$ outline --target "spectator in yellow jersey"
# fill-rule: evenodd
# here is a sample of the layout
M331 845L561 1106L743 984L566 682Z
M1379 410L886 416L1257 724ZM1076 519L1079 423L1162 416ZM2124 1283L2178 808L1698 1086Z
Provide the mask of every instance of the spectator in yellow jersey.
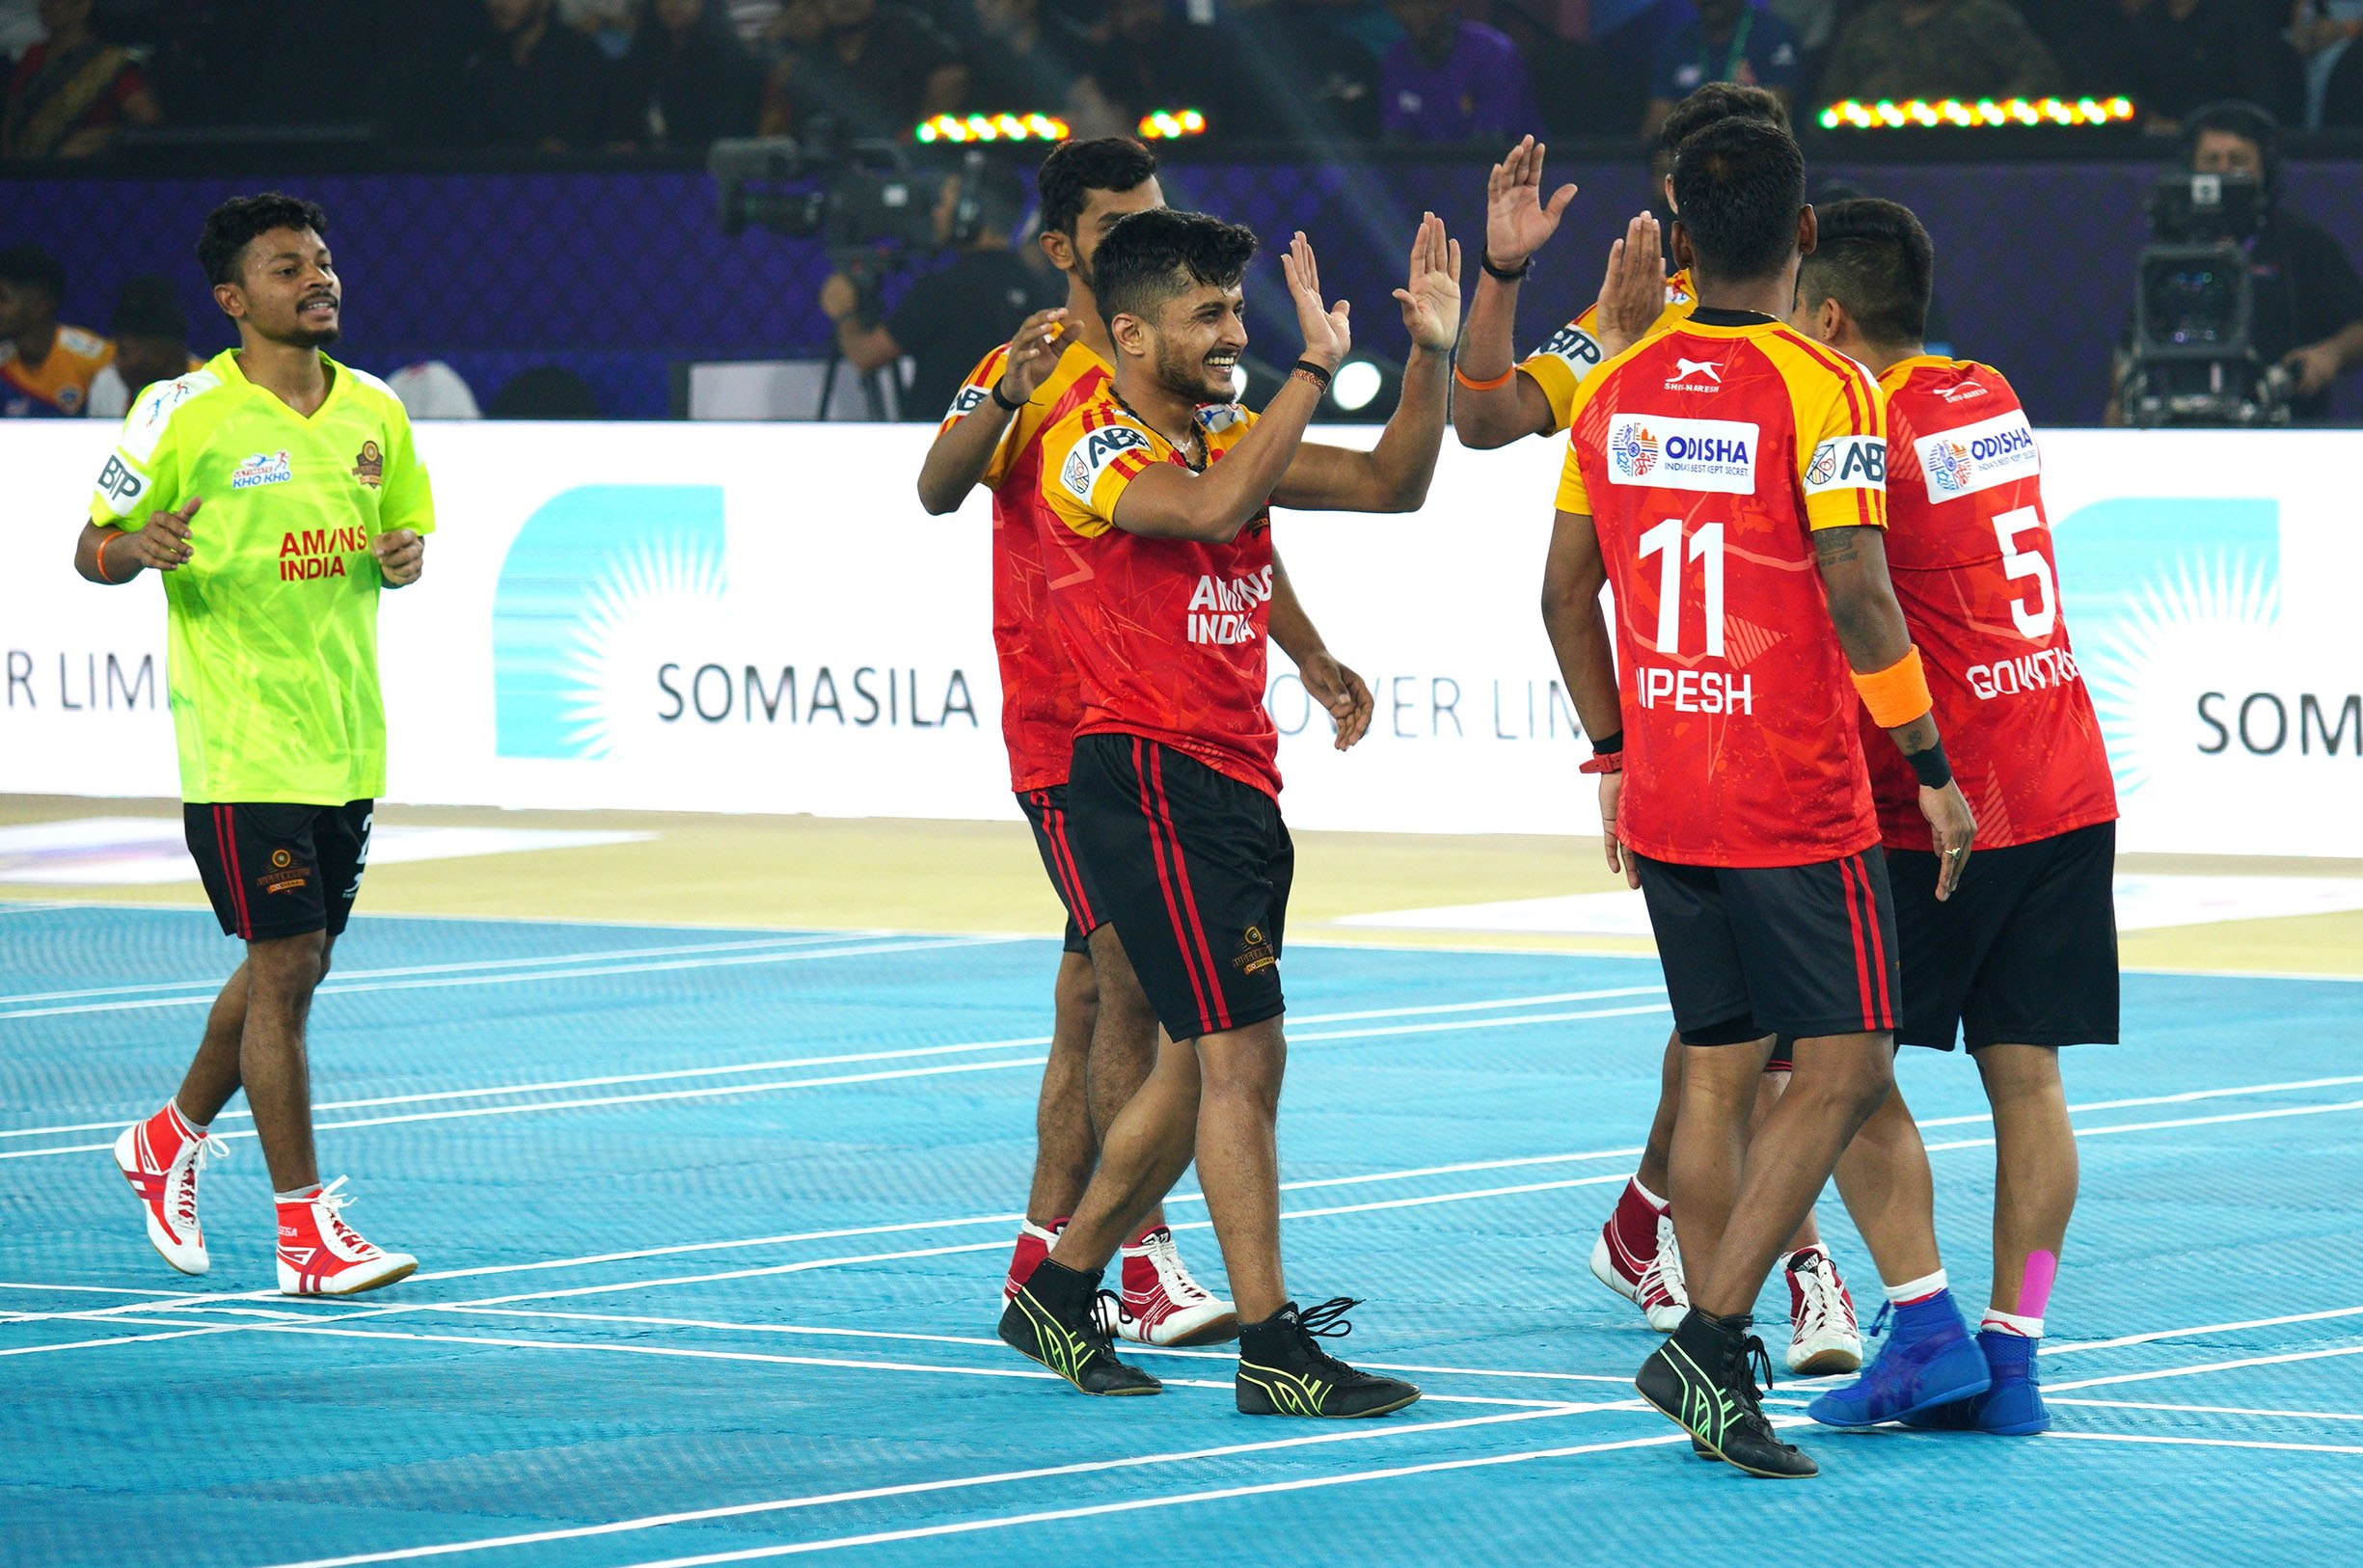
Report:
M0 418L77 418L84 413L94 379L114 360L115 346L96 333L58 322L58 314L66 289L66 275L59 261L37 246L25 245L0 250Z

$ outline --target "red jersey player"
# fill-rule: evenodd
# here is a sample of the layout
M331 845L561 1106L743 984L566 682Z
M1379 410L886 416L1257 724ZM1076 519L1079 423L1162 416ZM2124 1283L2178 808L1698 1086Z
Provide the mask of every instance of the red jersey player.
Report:
M1923 353L1934 249L1915 216L1894 203L1853 200L1821 212L1819 246L1801 270L1792 325L1871 369L1888 397L1888 564L1905 617L1925 656L1935 706L1957 775L1978 817L1978 853L1950 901L1932 900L1941 860L1914 802L1914 778L1889 748L1864 743L1894 890L1905 987L1898 1041L1949 1051L1964 1035L1993 1106L1997 1162L1993 1290L1979 1339L1993 1382L1986 1394L1912 1419L1915 1423L2025 1435L2050 1425L2034 1376L2036 1342L2077 1190L2078 1159L2058 1068L2059 1046L2118 1041L2119 995L2112 887L2116 797L2096 716L2070 645L2040 485L2040 453L2011 385L1991 366Z
M1642 338L1679 325L1697 303L1687 269L1665 278L1656 219L1637 217L1613 250L1600 299L1511 370L1513 318L1518 287L1535 253L1554 233L1575 188L1562 186L1545 204L1539 190L1543 149L1528 137L1492 170L1488 182L1485 275L1480 279L1461 350L1453 420L1463 446L1484 449L1567 429L1580 383L1602 362ZM1589 1264L1596 1279L1638 1306L1661 1333L1676 1327L1689 1306L1679 1250L1669 1209L1669 1156L1680 1094L1682 1050L1677 1031L1668 1041L1660 1096L1640 1162L1594 1242ZM1853 1371L1861 1364L1861 1341L1850 1297L1809 1208L1779 1261L1790 1298L1791 1334L1782 1358L1790 1371L1818 1376ZM1650 176L1672 206L1671 169L1681 140L1706 125L1730 118L1757 119L1786 129L1787 116L1779 98L1758 87L1711 82L1683 99L1665 122L1653 150ZM1776 1048L1757 1086L1756 1119L1767 1115L1788 1080L1789 1057Z
M1066 794L1079 698L1074 672L1051 632L1039 479L1043 437L1054 422L1105 387L1113 351L1091 291L1092 259L1106 230L1125 215L1163 205L1154 154L1127 138L1065 143L1046 158L1039 174L1044 253L1068 276L1068 305L1028 318L1010 344L988 353L958 394L921 469L918 492L931 513L951 513L978 482L993 491L993 631L1002 687L1002 723L1016 796L1069 920L1055 987L1053 1036L1037 1107L1037 1157L1023 1223L1004 1284L1006 1299L1046 1253L1090 1178L1102 1132L1149 1072L1156 1048L1155 1017L1128 974L1095 976L1087 936L1106 916L1070 825ZM1233 1338L1236 1314L1188 1274L1159 1209L1152 1207L1122 1250L1115 1327L1127 1338L1161 1345L1204 1344ZM1338 718L1341 744L1351 744L1367 726L1372 700L1359 679L1330 658L1290 598L1275 630L1303 668L1308 687Z
M1100 974L1133 973L1170 1038L1149 1079L1108 1128L1099 1168L1070 1226L1002 1315L1000 1338L1093 1394L1155 1393L1157 1380L1115 1359L1092 1313L1097 1277L1140 1211L1159 1200L1194 1157L1241 1317L1235 1400L1241 1412L1330 1418L1383 1415L1419 1397L1412 1384L1360 1372L1319 1350L1352 1302L1342 1297L1301 1312L1288 1296L1279 1251L1275 1120L1285 1056L1281 956L1293 851L1279 810L1275 729L1264 704L1266 634L1281 641L1283 571L1271 551L1269 506L1399 512L1422 504L1440 446L1459 303L1457 255L1431 215L1423 222L1399 301L1412 344L1399 407L1370 452L1305 444L1302 433L1348 342L1345 305L1323 306L1311 248L1300 233L1283 262L1307 348L1259 419L1231 400L1232 374L1246 345L1240 284L1256 236L1200 213L1146 212L1121 221L1095 258L1099 307L1118 352L1112 383L1046 438L1041 481L1056 549L1077 560L1050 593L1058 633L1077 665L1083 695L1071 787L1075 833L1111 922L1091 938Z
M1757 1475L1814 1474L1813 1462L1777 1438L1759 1408L1748 1312L1775 1258L1859 1129L1867 1123L1901 1194L1927 1192L1927 1167L1894 1094L1895 922L1855 715L1857 691L1910 759L1947 867L1937 894L1948 895L1974 831L1969 810L1947 770L1919 662L1884 570L1886 416L1876 388L1861 367L1796 334L1767 309L1790 304L1800 257L1815 241L1802 155L1786 132L1758 121L1725 120L1686 138L1675 168L1675 255L1693 269L1701 302L1688 321L1612 359L1580 391L1546 574L1545 619L1596 759L1609 860L1644 892L1686 1059L1671 1163L1673 1216L1690 1264L1693 1310L1636 1378L1643 1395L1719 1456ZM1944 1290L1927 1204L1899 1198L1874 1218L1896 1232L1885 1256L1925 1263L1901 1305L1899 1337L1924 1349L1908 1392L1923 1403L1983 1391L1985 1367ZM1739 1171L1748 1108L1775 1035L1794 1040L1795 1086L1763 1122ZM1613 581L1618 623L1613 659L1598 590Z

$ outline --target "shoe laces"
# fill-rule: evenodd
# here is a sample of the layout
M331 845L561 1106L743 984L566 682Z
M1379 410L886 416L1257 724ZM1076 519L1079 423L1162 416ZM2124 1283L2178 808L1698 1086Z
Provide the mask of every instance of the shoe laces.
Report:
M1800 1336L1821 1332L1843 1320L1843 1327L1855 1327L1850 1306L1835 1276L1834 1265L1826 1254L1816 1249L1801 1249L1788 1263L1788 1272L1797 1288L1801 1311L1796 1327Z
M1883 1303L1867 1331L1868 1335L1873 1338L1881 1337L1893 1313L1893 1303L1889 1301Z
M172 1187L173 1218L184 1228L193 1230L198 1227L198 1184L200 1176L208 1163L227 1161L231 1156L231 1149L225 1142L210 1135L191 1138L173 1162L177 1169L186 1162L185 1174Z
M1658 1245L1656 1255L1643 1272L1640 1284L1641 1291L1645 1296L1653 1280L1670 1302L1675 1305L1688 1305L1686 1280L1680 1258L1678 1244L1670 1213L1658 1216Z
M1350 1335L1351 1325L1343 1314L1365 1303L1359 1298L1337 1297L1299 1311L1297 1321L1301 1336L1301 1348L1317 1373L1334 1382L1343 1382L1356 1375L1352 1367L1327 1353L1316 1340L1323 1338L1341 1338Z
M1148 1234L1140 1244L1139 1250L1153 1264L1164 1288L1168 1301L1177 1308L1198 1305L1214 1299L1188 1272L1181 1259L1177 1245L1169 1229L1158 1228Z
M356 1196L342 1191L346 1177L340 1176L324 1186L310 1201L317 1214L336 1239L343 1243L361 1259L374 1255L375 1248L341 1220L340 1210L357 1201Z

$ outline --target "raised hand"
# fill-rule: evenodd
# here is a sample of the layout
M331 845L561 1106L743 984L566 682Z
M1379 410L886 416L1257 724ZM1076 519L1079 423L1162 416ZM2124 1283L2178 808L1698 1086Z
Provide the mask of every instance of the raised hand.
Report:
M423 555L423 539L416 530L404 528L374 535L368 543L378 561L382 579L387 587L400 588L418 581L422 571Z
M1404 325L1415 346L1434 352L1450 352L1457 339L1461 304L1460 279L1461 261L1458 242L1448 239L1442 221L1432 213L1426 213L1412 245L1407 285L1393 292L1401 307Z
M1660 225L1655 217L1645 212L1630 220L1625 235L1614 242L1596 308L1596 336L1605 356L1613 357L1645 337L1665 308L1666 290Z
M1038 311L1026 318L1010 341L1000 385L1001 395L1010 402L1026 402L1051 373L1058 363L1069 311L1064 306Z
M1561 186L1545 204L1539 192L1545 147L1530 135L1513 148L1502 162L1493 166L1488 176L1485 254L1495 266L1507 269L1519 267L1552 236L1579 188L1571 183Z
M1350 349L1349 308L1347 301L1324 306L1314 253L1304 232L1296 230L1288 249L1281 257L1282 267L1295 309L1305 343L1304 358L1333 371Z
M144 527L126 536L123 546L140 564L162 572L171 572L194 557L190 522L202 504L202 498L190 497L178 509L154 512Z

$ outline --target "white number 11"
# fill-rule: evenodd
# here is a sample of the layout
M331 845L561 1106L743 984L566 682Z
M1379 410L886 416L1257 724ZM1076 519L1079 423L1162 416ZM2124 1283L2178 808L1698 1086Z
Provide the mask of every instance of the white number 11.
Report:
M1656 645L1658 652L1671 656L1679 653L1680 612L1682 578L1682 525L1680 519L1669 519L1645 531L1639 539L1639 556L1645 561L1651 554L1662 554ZM1689 560L1704 562L1705 655L1712 657L1725 656L1725 593L1722 524L1701 525L1691 538L1687 553Z

